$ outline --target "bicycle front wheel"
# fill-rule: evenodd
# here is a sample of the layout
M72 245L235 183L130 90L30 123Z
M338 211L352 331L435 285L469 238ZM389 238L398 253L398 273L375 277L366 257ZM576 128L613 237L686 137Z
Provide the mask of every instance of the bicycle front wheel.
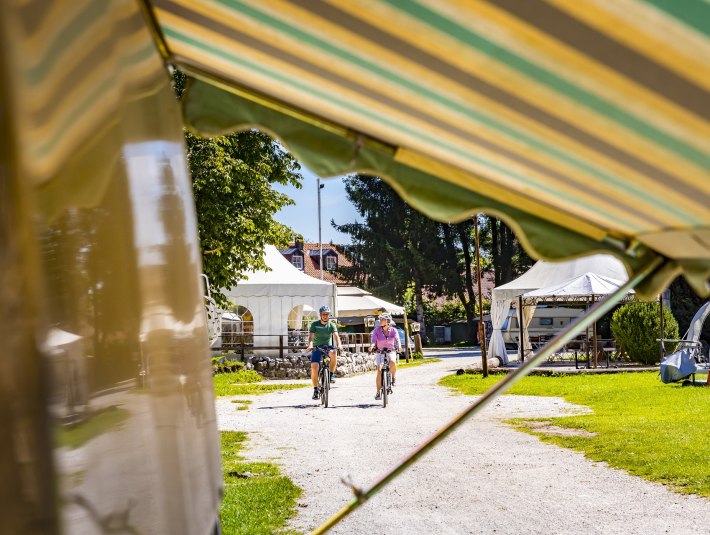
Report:
M328 407L330 384L329 372L327 368L324 368L321 379L322 387L321 398L321 402L325 409Z

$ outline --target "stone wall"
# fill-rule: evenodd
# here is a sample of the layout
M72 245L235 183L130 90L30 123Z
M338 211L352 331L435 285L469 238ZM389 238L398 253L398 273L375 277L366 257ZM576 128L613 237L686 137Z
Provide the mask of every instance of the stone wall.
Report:
M244 360L246 369L254 369L266 378L277 379L305 379L310 378L310 357L298 353L282 357L251 355L246 355ZM355 353L343 352L337 358L336 377L340 377L375 370L374 354L364 353Z

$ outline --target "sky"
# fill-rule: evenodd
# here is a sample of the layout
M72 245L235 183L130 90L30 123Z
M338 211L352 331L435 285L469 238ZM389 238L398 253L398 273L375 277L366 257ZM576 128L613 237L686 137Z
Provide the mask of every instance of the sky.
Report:
M301 164L301 173L303 177L302 186L300 190L293 187L274 184L274 189L287 195L295 201L295 205L286 207L274 215L274 219L288 226L298 233L302 234L306 242L318 242L318 217L317 176ZM340 225L357 221L359 216L353 205L348 201L342 177L333 177L320 180L324 186L321 190L321 227L322 243L328 243L345 244L350 243L350 236L336 231L330 223L332 219Z

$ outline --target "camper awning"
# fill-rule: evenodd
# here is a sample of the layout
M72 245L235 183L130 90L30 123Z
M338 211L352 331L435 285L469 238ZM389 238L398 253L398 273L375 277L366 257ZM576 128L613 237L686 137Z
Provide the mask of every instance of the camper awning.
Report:
M655 291L682 267L697 291L705 292L710 269L710 34L710 4L703 1L655 1L583 2L516 0L458 2L454 0L284 1L215 1L152 0L155 29L167 60L196 77L183 103L187 122L194 130L211 134L258 126L278 136L299 159L322 177L360 170L383 177L413 206L441 221L461 220L479 210L503 216L534 256L550 259L607 251L617 254L633 273L659 255L674 260L643 289Z

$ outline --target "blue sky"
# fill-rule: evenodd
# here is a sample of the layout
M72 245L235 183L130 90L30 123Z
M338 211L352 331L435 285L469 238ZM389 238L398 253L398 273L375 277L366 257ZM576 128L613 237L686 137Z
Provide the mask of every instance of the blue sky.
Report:
M287 195L295 201L295 205L284 208L275 215L276 220L287 225L295 231L303 235L306 242L318 242L317 176L302 165L301 171L303 178L301 189L274 184L274 189ZM333 219L338 225L358 221L358 215L354 207L347 198L342 177L334 177L320 180L324 186L321 192L321 230L323 243L350 243L350 237L334 230L329 222Z

